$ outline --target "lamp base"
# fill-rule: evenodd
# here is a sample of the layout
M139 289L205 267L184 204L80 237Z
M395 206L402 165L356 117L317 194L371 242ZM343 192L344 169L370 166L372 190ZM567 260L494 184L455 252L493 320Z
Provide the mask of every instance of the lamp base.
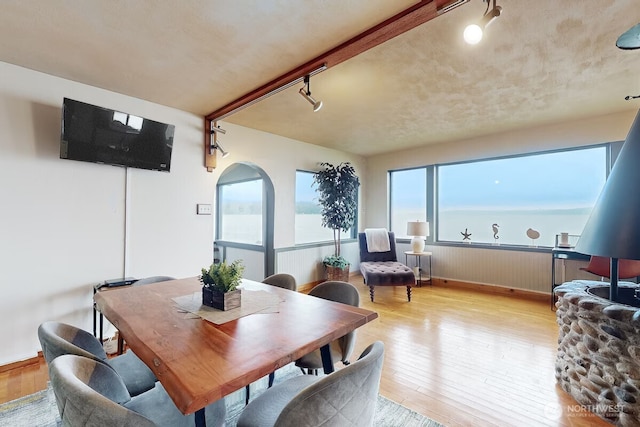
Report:
M424 251L425 243L424 239L414 236L411 241L412 251L415 253L421 253Z

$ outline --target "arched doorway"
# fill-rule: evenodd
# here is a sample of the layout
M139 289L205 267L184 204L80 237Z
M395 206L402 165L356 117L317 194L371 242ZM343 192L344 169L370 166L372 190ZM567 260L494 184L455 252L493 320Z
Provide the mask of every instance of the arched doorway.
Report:
M219 253L219 258L230 262L236 259L242 259L245 266L244 278L260 281L265 277L274 273L275 268L274 247L274 210L275 198L273 184L268 175L259 167L250 163L235 163L226 168L222 173L217 183L216 190L216 227L215 246Z

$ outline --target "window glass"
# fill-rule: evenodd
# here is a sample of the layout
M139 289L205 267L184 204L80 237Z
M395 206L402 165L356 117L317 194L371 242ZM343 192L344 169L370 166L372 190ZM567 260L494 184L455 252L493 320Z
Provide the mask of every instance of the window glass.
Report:
M329 241L333 241L333 230L322 226L321 208L318 201L316 186L313 180L314 175L312 172L300 171L296 171L295 204L295 243L300 244ZM346 232L341 232L341 239L351 238L353 230Z
M407 237L407 222L416 220L427 221L427 168L419 168L407 170L393 171L389 173L390 187L390 231L394 231L397 238L402 238Z
M606 146L591 148L440 166L437 168L438 196L438 240L463 242L463 232L470 233L470 243L480 243L547 246L554 246L556 234L563 232L579 235L583 228L606 180L606 167L607 155ZM539 238L534 240L527 235L529 229L539 232Z
M258 245L262 245L263 227L262 215L263 179L258 179L234 183L222 184L218 186L220 213L220 236L221 240Z

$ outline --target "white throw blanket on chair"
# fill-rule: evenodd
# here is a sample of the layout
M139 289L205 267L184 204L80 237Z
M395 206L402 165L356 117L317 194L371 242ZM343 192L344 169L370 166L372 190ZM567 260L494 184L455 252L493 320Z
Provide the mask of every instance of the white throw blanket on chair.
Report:
M390 251L390 247L389 236L387 229L383 228L375 228L371 229L364 229L367 244L367 248L369 252L386 252Z

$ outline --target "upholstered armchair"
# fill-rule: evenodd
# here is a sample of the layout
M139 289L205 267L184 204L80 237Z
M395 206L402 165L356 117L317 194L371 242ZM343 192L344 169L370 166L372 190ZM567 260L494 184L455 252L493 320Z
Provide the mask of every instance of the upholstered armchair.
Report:
M375 286L406 286L408 301L411 301L411 289L416 283L415 276L411 268L397 260L395 240L395 236L393 232L388 232L389 240L389 251L379 252L371 252L368 247L365 233L359 233L358 237L360 254L360 270L362 274L364 282L369 288L371 301L374 301Z
M62 355L73 354L104 362L111 366L121 377L129 393L134 396L153 388L157 380L152 371L131 351L109 359L98 339L88 332L74 326L58 322L50 321L41 324L38 329L38 335L46 362L49 366L53 360Z
M280 427L361 426L372 426L374 419L384 355L384 344L378 340L366 348L357 361L333 373L323 377L304 375L298 376L276 385L259 396L244 409L237 423L237 427L267 427L276 426Z
M103 362L77 355L67 354L55 358L49 366L50 378L63 426L140 427L191 427L195 425L195 418L193 414L183 415L177 408L160 383L155 384L154 388L131 398L126 386L115 370ZM205 407L205 419L208 427L220 427L225 425L226 408L223 398Z

